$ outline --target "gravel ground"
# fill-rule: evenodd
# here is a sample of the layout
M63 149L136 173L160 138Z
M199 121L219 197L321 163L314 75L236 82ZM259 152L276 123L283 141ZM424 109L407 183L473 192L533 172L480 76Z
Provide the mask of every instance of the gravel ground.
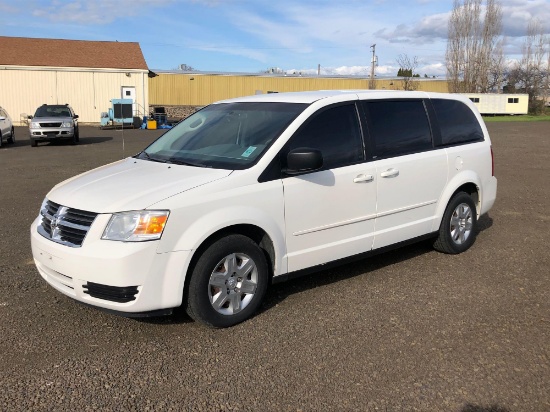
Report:
M53 290L40 277L32 262L28 230L47 191L59 181L94 167L134 154L163 131L81 129L81 142L78 146L46 144L31 148L24 128L16 128L16 143L0 148L0 411L100 410L295 411L432 411L483 412L550 411L550 292L548 244L550 230L550 122L528 123L489 123L499 187L497 201L491 212L480 220L481 231L473 248L458 256L441 255L422 243L271 287L261 312L251 320L227 330L210 330L181 315L144 321L113 316L79 304Z

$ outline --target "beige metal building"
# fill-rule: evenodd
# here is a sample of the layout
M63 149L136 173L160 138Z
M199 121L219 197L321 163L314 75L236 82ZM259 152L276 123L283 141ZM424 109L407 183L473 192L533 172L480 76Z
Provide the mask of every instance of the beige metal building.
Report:
M37 107L43 104L70 104L78 115L81 123L99 123L101 114L111 107L110 100L114 98L133 98L135 115L148 114L148 79L149 71L138 42L109 42L7 37L0 37L0 105L6 109L16 124L23 124L25 115L34 113Z
M149 79L149 104L156 106L203 106L219 100L262 93L319 90L369 89L369 78L361 78L318 76L301 76L261 74L254 75L248 74L237 74L199 73L156 71L157 76ZM448 86L446 80L424 79L418 79L418 90L440 92L448 92ZM403 90L402 81L398 79L375 79L376 89Z

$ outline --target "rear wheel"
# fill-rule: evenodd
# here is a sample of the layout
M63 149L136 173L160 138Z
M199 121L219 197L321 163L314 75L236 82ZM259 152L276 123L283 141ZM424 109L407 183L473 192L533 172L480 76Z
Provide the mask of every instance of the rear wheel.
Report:
M450 254L456 254L464 252L471 247L475 240L476 234L477 215L476 208L471 196L464 192L459 192L452 197L448 204L441 223L438 237L434 244L434 248L439 251Z
M210 245L199 258L192 272L188 288L187 313L194 319L207 325L218 328L233 326L251 317L259 307L267 290L268 278L268 268L266 259L262 251L257 244L247 237L235 234L223 238Z
M9 144L13 144L15 141L15 131L13 127L12 127L10 136L7 140L7 141Z

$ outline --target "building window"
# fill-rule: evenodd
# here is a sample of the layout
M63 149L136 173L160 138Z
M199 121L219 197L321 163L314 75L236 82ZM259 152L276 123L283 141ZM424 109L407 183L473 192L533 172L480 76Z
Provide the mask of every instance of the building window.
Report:
M480 99L477 97L471 97L470 100L475 103L479 103Z
M519 98L508 98L508 103L519 103Z

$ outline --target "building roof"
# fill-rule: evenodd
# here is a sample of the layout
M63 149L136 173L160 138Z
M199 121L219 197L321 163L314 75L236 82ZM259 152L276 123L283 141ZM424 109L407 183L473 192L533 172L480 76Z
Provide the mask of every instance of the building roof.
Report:
M103 68L116 69L134 69L149 70L138 42L91 41L16 37L6 37L0 36L0 65L27 66L56 67Z

